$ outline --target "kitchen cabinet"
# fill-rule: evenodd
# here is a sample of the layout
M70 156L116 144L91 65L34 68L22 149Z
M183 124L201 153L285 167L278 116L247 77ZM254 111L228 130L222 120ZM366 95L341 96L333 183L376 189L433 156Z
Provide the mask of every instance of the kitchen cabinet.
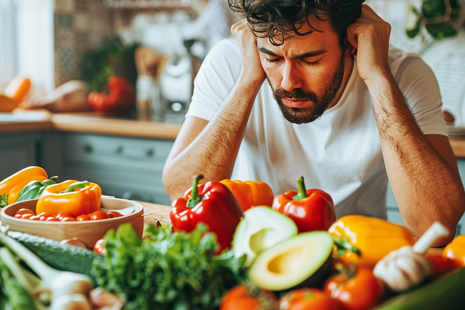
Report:
M386 201L388 217L388 220L395 223L403 225L402 219L395 199L391 189L389 185L388 186L387 197ZM465 185L465 159L459 158L458 157L457 162L462 181ZM465 214L460 221L457 230L457 234L465 234Z
M152 139L94 134L66 132L55 132L53 154L59 164L54 167L61 179L72 179L92 181L100 185L104 194L121 198L138 200L160 204L169 205L171 202L163 187L162 180L163 167L174 142L173 140Z
M28 166L35 165L44 166L44 158L43 153L46 133L42 132L39 133L35 132L28 132L26 133L6 133L0 134L0 180L1 180L22 169Z

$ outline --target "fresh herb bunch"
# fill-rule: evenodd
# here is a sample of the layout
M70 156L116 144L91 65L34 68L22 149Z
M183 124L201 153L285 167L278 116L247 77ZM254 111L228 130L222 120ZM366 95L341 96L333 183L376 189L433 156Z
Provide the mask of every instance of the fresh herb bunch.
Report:
M219 246L214 235L206 232L206 226L200 225L192 233L172 232L171 227L165 228L151 225L145 230L149 237L140 241L130 224L119 226L117 233L110 231L105 237L105 247L104 260L94 260L93 272L96 276L98 284L107 291L114 293L124 300L126 309L170 309L179 310L202 309L217 309L224 294L230 289L246 280L245 257L239 260L235 259L231 250L215 256L215 252Z
M438 40L448 37L455 36L459 27L458 23L460 16L461 9L460 0L424 0L422 3L421 11L418 11L414 6L410 6L410 12L415 20L412 26L407 29L406 33L409 38L414 38L419 34L422 26L426 27L425 28L432 37Z
M87 53L84 57L84 64L82 74L82 78L91 85L91 89L97 91L102 91L106 86L109 77L115 74L115 71L110 61L121 61L126 57L134 58L135 51L140 44L135 43L127 45L126 46L118 36L113 38L107 38L104 42L103 50Z

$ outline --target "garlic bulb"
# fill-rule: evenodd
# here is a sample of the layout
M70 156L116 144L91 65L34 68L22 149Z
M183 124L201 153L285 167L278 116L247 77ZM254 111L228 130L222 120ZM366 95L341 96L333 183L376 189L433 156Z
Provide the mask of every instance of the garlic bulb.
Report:
M406 290L421 282L432 273L432 268L427 258L421 254L414 252L411 246L405 246L397 250L393 251L383 258L375 267L373 272L375 276L383 280L389 289L393 291L398 292Z
M416 243L413 247L409 246L405 246L390 253L378 262L373 271L374 275L384 281L388 288L393 291L398 292L406 290L419 283L432 274L432 267L429 261L424 255L428 249L438 237L449 235L449 230L438 222L435 222L423 235Z

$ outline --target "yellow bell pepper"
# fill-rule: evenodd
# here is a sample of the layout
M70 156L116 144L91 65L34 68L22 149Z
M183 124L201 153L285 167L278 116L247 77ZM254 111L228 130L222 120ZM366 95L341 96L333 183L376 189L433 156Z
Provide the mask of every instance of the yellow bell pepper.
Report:
M445 247L442 256L453 259L455 261L460 264L460 265L465 266L465 235L459 235L449 244Z
M31 181L39 181L41 182L48 179L47 173L43 168L35 166L31 166L23 169L19 171L0 182L0 207L6 206L16 202L19 198L19 194L24 187Z
M332 253L336 263L339 262L346 266L351 262L365 267L373 268L379 260L392 251L404 246L408 245L412 246L415 242L415 240L411 233L404 227L381 219L357 215L343 216L330 227L328 231L334 238L337 249Z
M75 180L69 180L64 182L46 187L37 203L36 210L36 215L44 212L53 216L55 216L63 212L69 212L75 217L84 214L88 214L100 209L101 198L102 192L100 186L94 183L83 181L85 182L79 182Z
M219 182L224 184L232 193L238 202L244 212L254 206L267 206L271 207L273 202L274 196L273 192L270 186L264 182L260 182L233 180L226 179Z

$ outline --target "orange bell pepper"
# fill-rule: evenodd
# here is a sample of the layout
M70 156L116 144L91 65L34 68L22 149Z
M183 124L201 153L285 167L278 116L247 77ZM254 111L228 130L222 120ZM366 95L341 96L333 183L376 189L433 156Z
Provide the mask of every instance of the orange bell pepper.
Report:
M456 237L455 237L453 241L445 247L442 255L445 257L452 259L460 264L460 265L465 266L465 235L460 235Z
M373 269L377 262L390 252L406 245L412 246L415 242L415 240L411 233L405 227L380 219L357 215L343 216L330 227L328 231L334 238L337 249L332 253L336 263L339 262L346 266L351 262L357 265L365 266Z
M22 189L31 181L39 181L41 182L48 179L47 173L43 168L35 166L31 166L23 169L19 171L0 182L0 207L6 206L16 202Z
M69 180L64 182L46 187L37 203L36 210L36 215L44 212L53 216L55 216L63 212L69 212L75 217L84 214L88 214L100 209L101 198L102 192L100 186L94 183L86 182L79 182L75 180Z
M6 95L12 99L17 103L21 103L29 92L31 87L31 83L30 79L24 76L18 75L17 75L8 85L5 91L5 95Z
M267 206L271 207L273 202L274 196L273 192L269 185L264 182L260 182L233 180L226 179L219 182L224 184L233 194L236 199L239 203L243 211L247 210L254 206Z

